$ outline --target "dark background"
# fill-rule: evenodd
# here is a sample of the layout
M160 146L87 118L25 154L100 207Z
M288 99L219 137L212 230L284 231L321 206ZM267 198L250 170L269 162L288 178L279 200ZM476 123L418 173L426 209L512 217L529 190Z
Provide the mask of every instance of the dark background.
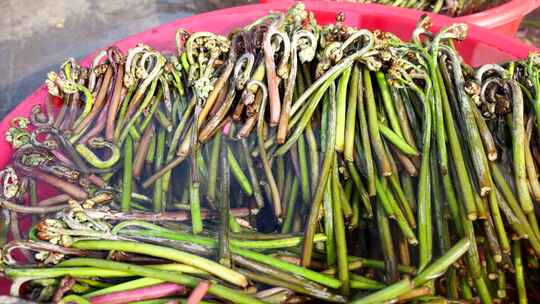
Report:
M42 83L48 71L57 69L62 62L68 57L80 58L89 53L124 37L167 22L194 14L226 7L239 5L257 1L227 0L186 0L180 1L166 0L0 0L0 66L2 72L0 76L0 117L2 117ZM540 40L536 30L528 30L524 36L533 41ZM537 9L536 17L529 17L529 21L539 20L540 13Z

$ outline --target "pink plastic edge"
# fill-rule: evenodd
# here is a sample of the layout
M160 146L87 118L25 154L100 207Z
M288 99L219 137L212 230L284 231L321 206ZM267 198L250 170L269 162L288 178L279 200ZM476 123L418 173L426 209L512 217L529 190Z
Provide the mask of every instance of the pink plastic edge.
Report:
M177 28L185 28L191 31L199 31L203 30L223 33L235 27L245 25L248 19L252 20L265 14L271 10L278 10L282 11L288 8L295 1L282 1L278 3L256 4L230 8L197 15L177 20L128 37L111 44L116 45L124 51L140 42L143 42L161 50L174 50L174 34ZM328 18L328 14L334 14L341 11L346 12L347 22L352 25L359 25L364 14L377 17L384 23L393 20L405 21L412 31L417 20L424 13L417 11L396 8L390 9L384 6L370 4L359 7L353 3L311 3L306 3L307 9L325 14L323 18ZM534 49L506 36L490 32L484 29L471 25L468 40L485 45L486 50L495 50L499 52L498 58L502 56L506 59L524 58ZM43 85L26 98L0 121L0 134L5 134L8 129L13 118L20 116L27 117L33 106L44 103L47 92L46 87ZM0 168L5 167L9 162L13 151L3 136L0 140ZM438 15L432 15L435 30L456 21L450 18ZM9 293L10 281L0 277L0 295ZM81 64L88 65L97 52L97 50L81 60ZM481 60L481 57L474 60ZM326 19L326 23L331 21Z
M514 36L517 31L524 16L540 6L540 0L513 0L508 2L484 11L473 14L455 18L459 22L463 22L480 26L507 35ZM260 3L272 3L279 2L282 0L260 0ZM327 0L323 2L336 2L343 3L346 1L340 0ZM324 1L322 0L306 0L310 2Z
M456 18L456 20L473 24L487 28L496 30L504 33L513 35L517 30L524 16L540 6L540 0L513 0L508 2L484 11L461 17Z

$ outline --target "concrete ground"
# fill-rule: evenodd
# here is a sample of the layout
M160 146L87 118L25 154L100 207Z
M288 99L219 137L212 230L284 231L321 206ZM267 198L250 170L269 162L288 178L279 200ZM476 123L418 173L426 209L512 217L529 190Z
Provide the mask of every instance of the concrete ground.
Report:
M197 13L249 2L240 0L185 0L179 1L167 0L6 0L1 0L0 19L0 66L3 73L0 79L0 118L42 83L47 72L57 68L66 57L77 58L126 36L163 23Z
M241 4L249 1L235 0L185 0L179 1L167 0L5 0L0 0L0 66L3 73L0 77L0 118L40 85L43 81L47 72L55 69L68 57L80 58L86 54L127 36L164 23L193 14Z

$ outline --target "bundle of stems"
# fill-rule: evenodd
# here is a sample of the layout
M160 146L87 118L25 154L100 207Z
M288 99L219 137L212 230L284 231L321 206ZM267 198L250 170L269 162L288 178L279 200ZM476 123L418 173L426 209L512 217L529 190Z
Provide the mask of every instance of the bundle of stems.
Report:
M444 14L452 17L461 16L477 13L502 4L509 0L348 0L348 2L365 3L375 3L385 5L426 11L440 14Z
M164 53L142 43L124 53L114 46L98 54L90 67L81 67L72 58L47 77L48 97L44 104L34 107L29 117L16 117L5 137L14 148L13 162L0 173L2 222L2 275L13 280L11 294L38 301L62 303L196 303L202 301L237 303L348 302L357 303L415 302L502 303L515 299L520 303L534 302L540 297L533 287L539 285L540 231L537 219L540 188L537 171L540 164L540 55L517 61L471 68L461 58L453 42L466 39L467 25L454 24L432 33L429 17L420 19L410 41L403 41L390 33L347 27L344 14L337 14L335 24L318 25L313 15L299 3L285 12L274 12L224 36L206 32L177 31L175 54ZM43 198L42 191L53 186L58 194ZM19 229L19 220L32 223L29 231Z

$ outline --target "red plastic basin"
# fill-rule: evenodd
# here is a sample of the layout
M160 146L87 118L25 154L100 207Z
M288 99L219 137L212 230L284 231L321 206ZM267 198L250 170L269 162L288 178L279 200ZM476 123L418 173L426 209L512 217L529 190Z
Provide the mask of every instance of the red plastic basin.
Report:
M540 6L540 0L514 0L490 9L473 14L456 18L457 21L465 22L483 27L494 31L500 33L512 36L515 35L524 17L529 13Z
M455 18L456 21L477 25L491 30L500 33L512 36L516 34L520 24L525 16L532 11L540 6L540 0L512 0L508 2L484 11ZM261 3L281 2L281 0L260 0ZM348 0L325 0L322 2L335 2L344 3ZM303 0L306 2L317 2L317 0ZM359 4L363 6L368 4Z
M286 10L294 1L284 1L286 2L250 5L215 11L178 20L126 38L114 43L124 51L140 42L148 44L159 50L175 51L174 38L176 29L185 28L191 31L211 31L219 33L226 33L234 28L243 26L257 18L267 14L271 10ZM346 23L358 27L370 29L379 29L392 32L404 39L408 39L416 23L422 12L403 9L394 9L378 5L367 5L359 6L353 3L320 3L310 2L306 4L308 9L314 12L318 21L323 24L334 22L336 13L341 12L346 12ZM520 58L525 58L532 49L516 40L503 35L497 34L472 25L468 37L464 42L457 44L461 54L468 63L476 66L486 63L498 62ZM5 134L13 118L20 116L28 116L32 107L37 104L43 104L47 91L44 85L24 100L0 122L0 135ZM0 168L4 168L9 163L12 150L3 135L0 138ZM433 15L433 22L435 30L453 23L452 19L443 16ZM5 294L9 292L9 281L0 279L0 294ZM95 53L82 60L82 64L89 64ZM42 192L41 196L47 195Z

